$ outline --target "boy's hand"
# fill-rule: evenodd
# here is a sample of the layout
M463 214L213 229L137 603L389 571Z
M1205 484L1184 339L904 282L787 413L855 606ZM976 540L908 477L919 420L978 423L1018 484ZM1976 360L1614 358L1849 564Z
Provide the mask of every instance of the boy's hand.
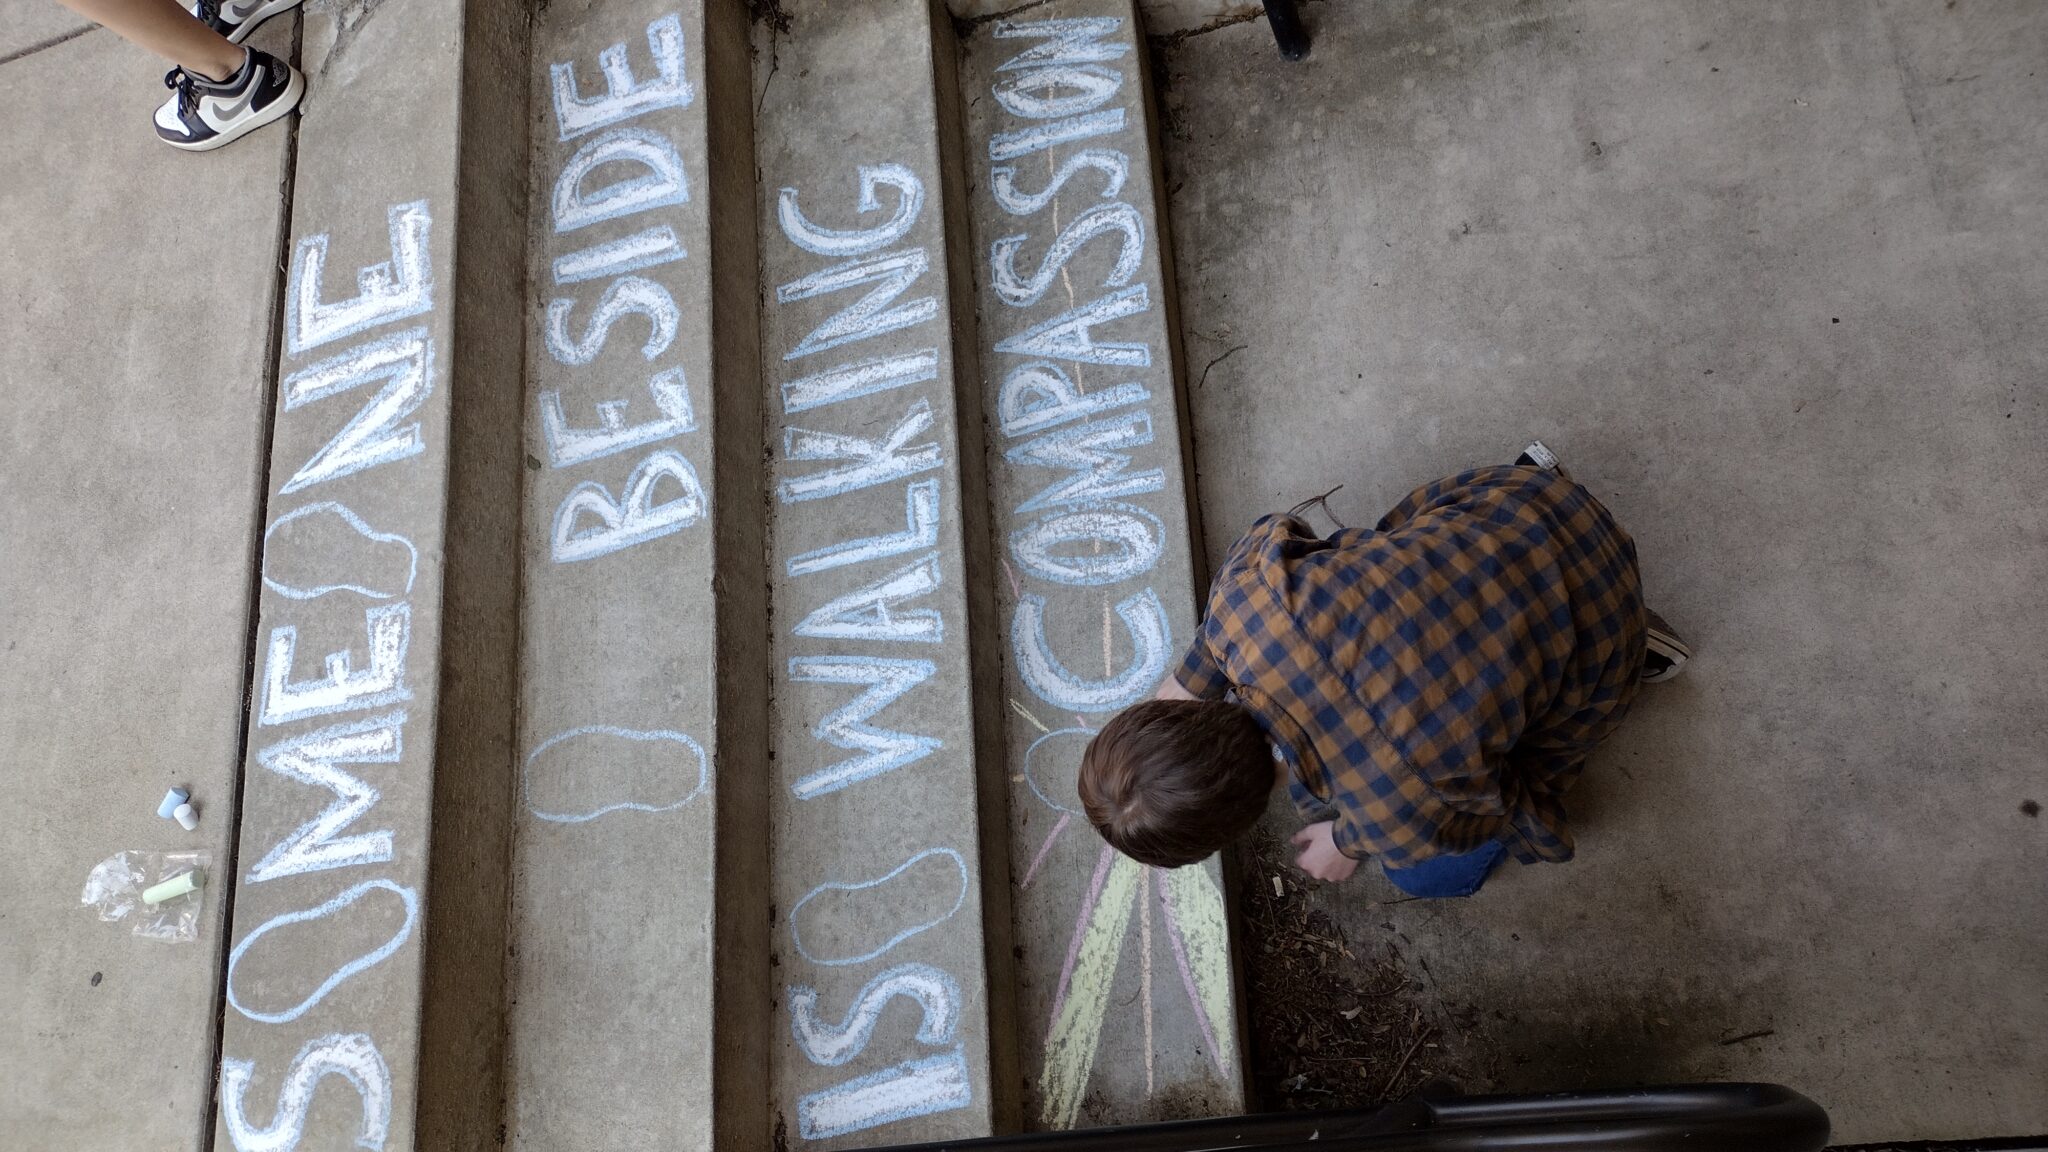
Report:
M1304 847L1296 861L1297 867L1313 878L1329 882L1341 882L1348 879L1358 867L1358 861L1341 853L1333 843L1334 821L1325 821L1306 826L1292 838L1292 843Z

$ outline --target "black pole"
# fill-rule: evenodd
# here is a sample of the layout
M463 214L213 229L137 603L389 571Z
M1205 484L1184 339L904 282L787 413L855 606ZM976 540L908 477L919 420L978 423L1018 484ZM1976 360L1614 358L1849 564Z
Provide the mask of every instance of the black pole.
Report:
M1296 0L1264 0L1264 8L1282 56L1291 61L1300 61L1309 54L1309 41L1307 33L1301 21Z

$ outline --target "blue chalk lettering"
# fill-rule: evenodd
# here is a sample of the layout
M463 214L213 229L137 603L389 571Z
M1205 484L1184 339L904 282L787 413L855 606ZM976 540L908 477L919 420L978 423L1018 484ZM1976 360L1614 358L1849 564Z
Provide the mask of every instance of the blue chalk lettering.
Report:
M1068 586L1103 586L1140 576L1154 569L1163 551L1164 527L1156 515L1128 504L1111 504L1101 508L1052 513L1010 534L1009 554L1023 571L1041 580ZM1079 546L1068 552L1058 552L1060 546Z
M608 125L663 107L686 107L694 100L694 91L685 74L683 30L679 13L666 14L647 25L646 38L656 71L654 79L643 83L634 78L623 40L598 52L599 65L606 82L604 95L588 100L579 95L573 62L555 62L550 64L550 86L559 139L564 141Z
M777 287L777 301L786 304L879 281L879 285L817 326L782 358L786 361L933 320L939 315L935 297L922 297L894 307L888 307L930 268L926 250L919 248L867 259L860 259L824 268Z
M940 739L879 728L867 723L875 714L936 674L936 665L928 660L841 656L792 657L788 673L792 683L852 684L866 689L852 700L826 714L811 731L818 741L861 754L804 776L791 787L797 799L809 800L913 763L944 747Z
M1010 448L1005 457L1014 464L1070 470L1070 475L1045 488L1015 509L1020 515L1053 505L1094 503L1164 489L1164 470L1126 471L1133 459L1121 450L1152 443L1153 433L1150 413L1140 408L1114 416L1048 432Z
M1112 135L1123 131L1125 124L1125 110L1119 107L1056 120L1035 122L1021 128L994 133L990 136L989 153L991 161L1006 161L1098 136Z
M598 279L681 260L687 256L672 228L664 224L557 257L552 264L553 281L558 285Z
M818 226L807 219L798 207L798 189L784 186L778 195L778 221L785 236L803 250L820 255L840 257L874 252L906 236L921 212L925 197L924 184L908 167L893 163L859 166L859 210L864 213L879 211L882 206L875 192L883 184L897 189L898 207L890 219L865 229L839 230Z
M1170 626L1156 592L1148 587L1116 604L1114 610L1123 623L1135 651L1125 670L1103 680L1089 680L1073 673L1052 656L1045 632L1046 599L1028 592L1020 598L1012 621L1011 642L1022 680L1041 699L1061 712L1096 713L1118 710L1148 697L1164 675L1170 647Z
M949 1053L913 1060L802 1096L797 1102L798 1132L805 1140L822 1140L896 1122L972 1105L972 1091L962 1049L957 1047Z
M591 363L600 352L613 325L627 315L645 315L651 323L650 334L640 349L643 359L653 361L675 340L681 314L668 290L657 282L631 275L619 277L606 286L581 337L572 339L566 331L569 314L576 302L568 297L550 300L543 325L545 345L553 359L571 366Z
M343 764L397 764L402 758L405 711L396 711L380 716L327 728L262 749L257 756L259 765L284 777L331 791L336 799L277 843L246 875L251 884L316 871L392 860L394 836L390 829L340 836L341 831L369 812L380 799L380 791L339 767Z
M787 561L787 572L794 577L938 546L939 484L936 479L911 482L906 486L904 531L855 539L800 554Z
M1140 268L1144 253L1144 224L1136 208L1119 202L1097 206L1070 221L1051 243L1036 272L1028 279L1020 278L1014 265L1018 251L1030 237L1018 234L994 240L990 250L991 285L999 297L1013 307L1026 307L1037 303L1067 263L1095 236L1115 233L1123 236L1116 262L1101 283L1114 288L1127 284Z
M576 562L606 555L645 541L674 533L702 518L708 511L708 500L689 461L674 449L662 449L648 455L628 474L623 501L615 501L602 483L585 481L570 491L559 506L552 525L551 556L556 563ZM681 489L676 496L659 504L654 503L655 488L663 478L674 480ZM579 520L585 512L598 517L599 524L579 527Z
M357 279L358 295L344 301L322 302L319 294L329 243L328 233L302 238L295 247L286 298L287 351L295 358L315 347L387 322L428 313L433 307L433 286L429 235L431 220L426 200L389 207L387 215L391 260L359 268Z
M1149 311L1149 293L1146 284L1140 283L1116 291L1054 317L996 343L995 351L1030 357L1066 359L1086 363L1126 367L1145 367L1151 365L1151 351L1146 343L1095 343L1091 331L1093 327Z
M822 639L852 639L935 644L943 641L944 621L941 611L931 608L902 608L904 603L933 594L941 585L941 572L937 553L933 553L866 586L833 599L805 616L792 630L794 635Z
M1000 428L1006 438L1037 432L1104 411L1149 401L1150 393L1141 383L1128 382L1083 393L1063 370L1047 361L1031 361L1011 369L999 389L997 409Z
M320 449L278 490L283 496L316 484L424 453L425 445L418 421L400 426L398 422L415 413L432 391L434 346L423 327L388 337L369 342L290 374L283 383L283 405L288 411L318 399L380 380L386 383L343 428Z
M782 393L785 414L792 414L916 383L936 380L938 375L938 352L936 348L925 348L906 354L855 361L784 383Z
M551 202L554 231L560 235L595 223L655 208L688 203L689 193L682 161L672 141L661 133L639 128L615 128L585 143L564 163L553 188ZM597 168L612 163L638 165L643 174L604 185L592 192L582 190L582 181Z
M992 86L992 94L1000 105L1014 115L1035 119L1047 119L1074 115L1098 108L1118 93L1124 77L1119 70L1092 64L1039 67L1000 79ZM1071 89L1073 94L1065 96L1055 95L1062 89Z
M882 438L873 439L793 428L785 428L784 456L787 461L813 462L846 460L854 463L797 477L784 477L777 488L783 504L824 498L938 469L942 462L940 446L934 442L911 446L908 442L930 430L935 420L928 400L915 402L892 430Z
M992 33L997 39L1040 38L1046 42L1032 46L997 67L998 73L1050 65L1109 62L1125 56L1131 49L1127 43L1104 42L1102 38L1115 34L1123 25L1122 19L1110 17L1085 17L1026 21L1003 20L996 23Z
M957 983L949 974L928 964L914 962L895 965L874 976L857 994L842 1023L833 1026L819 1018L817 990L805 985L791 985L787 991L792 1035L802 1053L814 1064L839 1067L864 1051L883 1010L893 998L901 996L916 1001L922 1012L916 1035L920 1042L934 1046L951 1042L958 1030L963 998Z
M1125 153L1115 149L1089 148L1075 151L1061 163L1044 189L1029 193L1019 191L1015 185L1019 170L1009 164L991 168L991 192L997 204L1009 214L1021 216L1033 214L1043 209L1064 187L1071 178L1084 168L1097 169L1105 174L1105 183L1100 195L1102 199L1113 199L1120 193L1129 176L1129 160Z

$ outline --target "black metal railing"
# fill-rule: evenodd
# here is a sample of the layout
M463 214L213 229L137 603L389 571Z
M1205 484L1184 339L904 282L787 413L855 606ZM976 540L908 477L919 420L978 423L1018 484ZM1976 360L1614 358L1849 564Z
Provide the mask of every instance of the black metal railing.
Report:
M1831 1124L1820 1106L1791 1089L1772 1084L1706 1084L1608 1091L1509 1096L1419 1098L1377 1109L1268 1114L904 1146L886 1152L1216 1152L1246 1149L1274 1152L1492 1152L1509 1149L1540 1149L1576 1152L1819 1152L1827 1142Z

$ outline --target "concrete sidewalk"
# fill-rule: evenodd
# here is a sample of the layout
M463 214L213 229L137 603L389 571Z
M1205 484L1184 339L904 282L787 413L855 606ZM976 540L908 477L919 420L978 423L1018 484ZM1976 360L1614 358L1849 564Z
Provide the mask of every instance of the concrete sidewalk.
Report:
M0 1143L26 1148L202 1148L214 1075L223 882L208 885L196 939L176 943L132 934L134 919L105 923L78 899L93 867L122 850L210 852L213 876L228 876L257 527L287 133L274 129L202 160L160 145L150 130L164 65L98 29L0 65L0 99L27 108L62 90L62 118L12 117L0 133L8 160L0 187L0 473L0 774L7 781L9 896L0 907L0 1080ZM202 816L196 833L154 815L158 800L172 784L187 786ZM291 20L277 21L254 41L273 52L289 46ZM54 23L55 5L30 4L32 18Z
M1545 439L1636 536L1652 600L1699 645L1695 668L1644 698L1572 796L1580 858L1566 867L1508 868L1471 902L1370 905L1399 895L1375 876L1327 894L1353 940L1401 942L1447 1001L1480 1010L1471 1045L1498 1058L1498 1090L1727 1078L1795 1084L1833 1112L1838 1141L1955 1137L2048 1130L2048 827L2023 802L2046 802L2048 525L2043 510L2048 229L2048 11L2025 3L1850 6L1390 2L1308 7L1317 40L1307 64L1285 65L1258 23L1189 38L1167 50L1168 163L1207 546L1213 561L1254 516L1344 483L1329 505L1348 525L1370 524L1414 485Z

